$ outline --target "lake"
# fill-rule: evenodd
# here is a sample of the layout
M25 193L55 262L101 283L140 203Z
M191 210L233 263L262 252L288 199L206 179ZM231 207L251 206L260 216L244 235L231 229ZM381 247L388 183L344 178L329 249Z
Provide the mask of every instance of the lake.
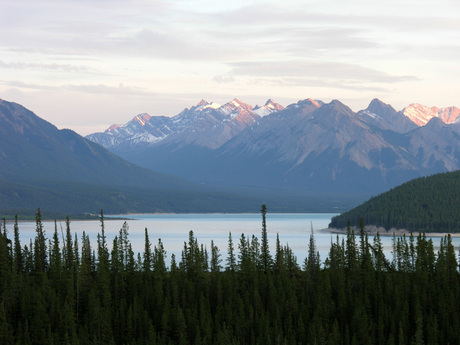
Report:
M192 229L199 243L205 245L209 250L211 241L218 246L222 255L223 263L225 263L229 232L232 233L233 242L236 250L242 233L246 236L256 235L260 242L261 226L261 214L134 214L132 215L106 215L105 230L109 247L126 220L129 227L129 237L135 253L144 251L144 232L147 227L152 247L161 238L167 253L167 265L169 265L172 252L176 255L176 261L179 261L184 242L188 240L188 233ZM288 244L297 257L300 266L308 253L308 245L312 227L317 247L322 261L327 257L331 242L336 241L337 235L321 231L327 227L332 217L336 215L331 213L279 214L273 214L267 213L267 233L271 251L274 256L277 233L283 246ZM83 231L90 237L92 249L97 250L97 234L101 232L100 221L96 220L71 221L71 232L81 238ZM30 239L35 238L35 222L19 222L20 237L22 246L29 245ZM392 237L382 237L386 257L391 258L391 245ZM43 223L47 238L51 239L54 232L54 222L44 221ZM9 238L13 239L13 225L10 221L7 225ZM58 222L58 232L65 234L65 222ZM457 251L460 244L460 238L453 238L453 242ZM440 238L433 237L435 248L439 246ZM371 244L373 239L371 235L369 239ZM344 236L339 234L340 241Z

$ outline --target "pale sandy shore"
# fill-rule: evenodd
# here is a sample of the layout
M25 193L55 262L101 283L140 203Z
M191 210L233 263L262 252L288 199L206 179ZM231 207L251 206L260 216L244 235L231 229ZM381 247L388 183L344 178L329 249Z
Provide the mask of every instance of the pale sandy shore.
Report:
M405 235L408 236L412 233L405 229L400 229L392 228L388 230L382 227L370 226L369 225L364 227L366 233L369 235L375 236L378 232L380 236L391 236L395 235L397 237ZM346 228L339 229L335 228L327 228L319 230L322 232L334 233L339 234L346 234L347 232ZM448 233L430 232L425 234L430 237L444 237L448 235ZM359 235L359 229L356 227L351 227L354 231L355 235ZM450 233L451 237L460 237L460 233ZM412 232L413 236L418 236L420 232Z

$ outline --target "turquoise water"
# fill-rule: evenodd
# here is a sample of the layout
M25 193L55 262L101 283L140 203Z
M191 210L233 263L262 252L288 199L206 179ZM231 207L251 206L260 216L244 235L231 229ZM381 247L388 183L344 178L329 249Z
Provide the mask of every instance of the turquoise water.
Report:
M116 215L106 216L105 227L106 236L110 247L114 238L118 233L125 221L129 224L129 237L135 253L144 251L144 228L148 229L150 241L154 246L160 237L168 254L167 263L169 264L172 252L176 255L176 260L180 260L180 256L184 243L188 238L188 233L192 229L200 244L210 248L211 239L219 248L225 263L229 232L231 232L235 249L237 249L240 237L243 232L247 236L257 235L260 241L261 225L261 214L139 214L135 215ZM271 251L274 253L277 233L279 234L281 245L289 245L298 259L300 266L307 254L310 235L313 228L317 248L322 261L327 257L331 242L336 241L337 235L321 231L327 227L332 217L337 214L325 213L313 214L309 213L303 214L286 214L267 214L267 231ZM71 221L71 232L81 238L83 231L90 237L91 245L95 251L97 245L97 235L101 230L99 221L84 221ZM35 222L21 222L19 225L21 244L26 246L35 236ZM391 237L381 237L387 257L391 258ZM51 238L54 232L54 222L43 222L47 238ZM58 234L65 234L65 222L57 222ZM13 227L12 223L8 223L9 238L13 238ZM454 238L453 241L457 251L460 245L460 238ZM432 238L435 246L439 245L440 238ZM120 217L129 219L117 219L112 217ZM342 241L343 235L339 235L339 240ZM373 238L369 237L371 244Z

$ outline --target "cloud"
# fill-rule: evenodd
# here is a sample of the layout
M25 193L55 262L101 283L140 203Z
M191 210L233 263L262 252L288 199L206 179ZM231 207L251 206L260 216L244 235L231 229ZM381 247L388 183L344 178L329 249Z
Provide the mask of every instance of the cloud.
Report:
M46 71L55 71L77 73L96 73L96 71L86 66L68 64L48 63L19 62L7 62L0 60L0 68L13 69L27 70Z
M298 86L307 87L334 89L338 89L354 91L369 91L382 93L386 93L391 92L389 88L382 87L368 84L356 83L349 81L333 81L321 79L307 78L292 77L288 78L275 79L271 82L287 86L293 87Z
M58 90L61 88L59 87L47 85L25 82L20 81L0 80L0 84L10 87L22 89L37 90Z
M0 26L4 34L0 40L0 46L16 49L33 49L47 55L54 54L73 56L97 56L102 59L120 59L127 56L180 61L225 61L257 59L267 55L275 59L290 59L308 56L322 58L331 54L348 58L352 54L379 54L385 57L396 53L402 47L394 42L410 46L417 42L410 36L423 30L430 40L442 40L440 33L459 33L459 28L456 16L429 11L429 6L414 6L414 2L405 5L395 1L388 1L385 6L371 5L361 1L334 4L312 1L306 5L304 1L290 1L286 4L273 1L245 1L227 2L197 1L192 3L185 1L141 1L119 2L114 6L107 7L107 0L97 1L68 1L44 0L48 7L29 1L17 4L13 1L5 1L4 9L6 24ZM448 8L455 6L447 1Z
M19 81L10 81L0 80L0 84L2 84L12 88L47 91L71 91L96 95L128 96L133 97L149 97L158 95L158 93L148 91L144 88L133 86L129 86L122 84L122 83L116 86L110 86L102 84L66 84L54 86L54 85L39 84L33 83L27 83Z
M214 81L220 84L224 84L231 83L235 81L235 78L231 76L227 76L219 75L214 77L213 80Z
M284 80L294 80L298 78L313 78L321 80L345 80L350 82L381 83L393 83L406 81L417 80L418 78L414 76L397 76L369 68L353 64L337 62L297 61L269 61L267 62L237 62L228 64L232 69L230 74L236 76L246 76L276 78L284 78Z
M170 113L171 104L184 106L215 93L226 96L214 101L221 103L236 96L245 99L249 95L258 101L260 97L303 97L304 92L330 99L346 95L350 99L372 93L392 93L392 97L406 97L410 99L431 98L443 94L442 102L456 103L455 86L460 75L457 67L460 54L458 15L460 2L453 0L440 0L435 4L428 0L390 0L372 4L365 0L338 1L302 0L241 0L237 1L187 0L115 0L115 6L108 6L110 0L41 0L0 0L0 82L5 89L14 88L27 95L45 98L52 104L59 100L63 105L75 101L82 108L84 102L94 102L88 110L98 106L94 116L101 116L103 106L112 111L125 101L127 112L132 105L151 104L153 98L162 109L160 113ZM179 101L179 94L190 95Z
M133 96L138 97L153 96L158 94L156 93L147 91L143 88L130 86L127 86L123 84L119 84L118 86L109 86L101 84L95 85L87 84L89 85L68 85L63 87L71 91L75 91L92 94L101 94L117 96Z

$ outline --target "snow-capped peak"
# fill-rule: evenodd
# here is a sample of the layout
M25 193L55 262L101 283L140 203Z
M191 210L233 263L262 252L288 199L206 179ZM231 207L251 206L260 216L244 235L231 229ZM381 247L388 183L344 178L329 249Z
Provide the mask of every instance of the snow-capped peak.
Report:
M243 103L236 98L235 98L229 103L235 107L237 107L237 108L241 106Z
M211 108L212 109L217 109L221 107L221 105L217 103L213 102L210 103L203 107L203 109Z
M253 108L253 112L262 117L270 114L274 112L283 110L285 108L271 99L268 99L264 106L257 106Z
M190 110L201 111L202 111L206 109L217 109L221 107L221 105L214 102L209 102L203 99L197 104L198 105L194 107Z

